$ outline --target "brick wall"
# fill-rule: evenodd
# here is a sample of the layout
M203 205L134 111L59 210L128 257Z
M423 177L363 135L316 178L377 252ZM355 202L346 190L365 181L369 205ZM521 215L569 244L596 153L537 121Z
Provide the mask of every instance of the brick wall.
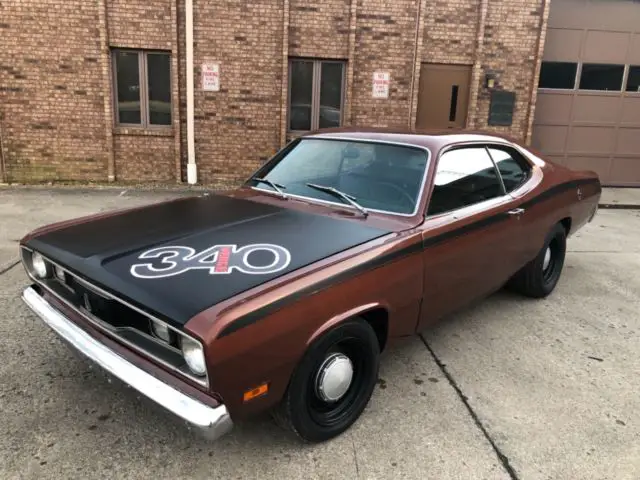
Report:
M338 59L346 59L348 55L348 44L350 0L291 0L290 5L290 22L288 32L289 55L293 56Z
M99 61L100 54L94 26L98 23L97 2L84 3L63 1L23 0L19 2L1 2L0 7L0 116L3 136L7 179L11 181L43 181L63 178L73 180L106 179L107 160L104 135L103 97L102 76Z
M410 126L415 120L421 62L469 64L473 66L468 126L486 128L490 94L481 84L489 69L499 74L499 87L517 92L516 112L513 127L492 128L524 139L530 127L532 109L530 103L539 57L539 33L544 24L543 0L256 0L249 2L241 0L194 0L195 114L195 142L199 181L210 184L237 183L274 153L286 138L287 61L289 57L335 58L347 60L345 122L362 126ZM28 0L1 3L0 29L4 48L0 50L0 114L3 123L9 180L80 180L165 181L186 180L186 113L184 0L100 0L88 3L77 0ZM173 126L161 135L113 125L112 78L109 54L112 47L168 50L172 53ZM203 92L200 83L201 65L206 62L221 63L221 92ZM389 99L371 98L372 75L375 70L390 71L391 86Z
M409 122L410 90L414 67L417 9L418 1L400 0L392 2L377 0L358 0L358 10L356 28L355 58L349 60L354 62L354 72L352 102L352 121L354 125L386 126L407 126ZM377 70L390 72L391 85L388 99L372 99L372 83L373 73Z
M121 181L164 181L168 182L176 180L176 165L180 162L176 139L179 134L179 110L174 100L173 110L174 124L172 128L158 134L151 134L138 128L129 127L125 128L117 127L113 128L113 143L115 171L115 178ZM107 0L108 31L107 35L109 47L170 51L175 57L177 51L174 30L176 20L172 11L173 0ZM178 82L177 61L174 57L172 77L173 94L176 99L178 94Z
M283 3L267 0L212 2L205 0L195 0L194 5L194 40L195 44L194 59L196 66L195 118L196 156L199 164L198 173L199 181L210 183L236 182L245 177L275 152L279 145L280 107L282 83L282 37ZM221 71L221 90L217 92L204 92L200 87L200 65L206 62L219 62Z
M425 6L424 17L423 48L423 61L435 63L451 63L472 65L475 61L477 33L480 9L480 2L464 0L452 0L448 1L427 1Z
M488 114L490 103L490 91L480 88L477 106L477 127L510 134L524 141L528 131L528 111L532 94L533 78L537 66L538 38L541 28L544 0L504 0L500 2L489 1L483 42L482 61L482 68L484 72L491 70L499 74L499 88L516 92L516 102L512 127L487 127Z
M117 154L115 158L115 169L118 180L129 182L146 182L150 181L171 182L175 180L175 163L174 159L175 147L173 136L143 135L115 135L114 140L114 149Z
M167 0L107 0L108 24L108 36L110 45L131 48L172 50L172 29L171 2Z

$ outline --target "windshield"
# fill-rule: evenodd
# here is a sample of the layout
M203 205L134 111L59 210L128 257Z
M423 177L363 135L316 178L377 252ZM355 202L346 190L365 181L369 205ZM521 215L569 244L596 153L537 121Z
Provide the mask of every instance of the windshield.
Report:
M365 209L407 215L415 213L427 164L427 152L421 148L390 144L343 140L304 138L295 142L256 173L255 177L270 181L279 186L286 195L295 195L335 203L348 203L341 200L334 194L309 186L310 184L333 188L348 195ZM264 181L248 180L248 185L265 190L274 190Z

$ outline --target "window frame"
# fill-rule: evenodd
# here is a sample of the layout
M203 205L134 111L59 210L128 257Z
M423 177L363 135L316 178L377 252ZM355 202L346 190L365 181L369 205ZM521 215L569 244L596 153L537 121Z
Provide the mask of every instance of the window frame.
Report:
M637 90L628 90L629 84L629 80L631 73L631 69L634 68L638 69L640 72L640 62L637 64L627 64L625 74L623 81L624 82L623 87L623 94L640 94L640 84Z
M426 187L431 163L433 158L430 148L412 143L408 143L389 140L385 140L358 138L336 135L325 135L319 136L311 135L298 137L290 141L270 159L243 182L243 185L253 190L274 194L274 190L270 190L262 188L258 185L254 186L248 184L254 177L261 177L266 174L285 156L300 142L308 139L366 143L374 144L391 145L412 148L426 154L426 162L420 185L419 192L413 212L409 213L401 213L387 210L367 208L367 212L409 218L419 215L425 217L421 212L421 206L426 197L431 195L426 193L427 189ZM314 203L318 203L356 210L354 206L337 200L333 201L292 194L287 194L292 198L300 199Z
M507 200L512 201L516 199L511 194L522 187L531 180L535 165L520 152L517 146L507 143L487 141L473 141L453 144L444 148L439 152L433 167L433 173L431 177L428 196L424 214L425 220L459 213L464 210L484 206L479 210L484 210L490 208ZM468 148L480 148L484 148L492 163L495 171L498 178L503 192L500 196L484 200L480 202L467 205L443 212L433 214L429 214L429 208L432 198L438 166L443 155L452 150ZM501 175L498 167L490 153L488 148L506 148L514 151L518 154L528 167L528 174L526 179L515 189L507 192Z
M580 62L579 75L576 76L577 83L575 89L576 91L581 92L588 92L611 93L624 93L626 85L627 79L627 75L629 67L629 64L624 63L624 64L615 63L615 64L606 63L588 62ZM605 90L585 88L581 88L582 78L583 80L584 66L586 65L605 65L618 67L622 66L622 75L620 80L621 84L618 90Z
M554 60L546 61L542 60L540 66L540 72L538 76L538 89L554 91L572 91L577 89L577 87L581 73L581 62L577 61L556 61ZM575 64L576 67L573 80L573 84L571 88L544 87L539 86L542 71L542 67L544 63L548 63Z
M118 48L111 48L111 55L112 82L113 96L113 113L114 123L115 127L144 129L153 130L167 130L173 128L174 114L173 96L172 93L173 88L172 67L172 52L166 50ZM139 90L140 96L140 109L141 123L123 123L119 121L118 82L118 74L116 58L118 52L136 53L138 57L138 70L140 86ZM150 119L148 83L148 54L163 54L169 56L169 89L171 100L171 123L166 125L158 124L151 124Z
M628 84L628 80L631 68L640 66L640 65L632 64L628 63L622 64L595 63L595 64L624 66L623 70L622 85L620 90L603 90L581 89L580 86L580 82L582 78L583 69L583 65L588 64L593 64L593 62L575 61L560 61L554 60L544 61L544 60L540 63L576 63L577 67L573 87L569 89L560 88L544 87L540 87L540 73L538 76L538 90L559 93L564 93L571 92L575 94L579 92L596 93L600 95L612 95L619 94L630 95L639 94L640 91L630 91L626 90Z
M288 62L287 110L286 121L286 128L287 134L296 135L301 135L310 132L319 130L321 81L322 65L325 63L332 63L342 65L340 108L340 117L339 126L343 126L344 117L346 78L346 71L347 61L343 60L311 58L305 57L289 57ZM312 62L313 66L312 77L311 114L311 119L310 130L290 130L291 100L291 90L293 78L292 71L292 64L297 61L302 62Z
M533 165L515 148L509 145L505 145L493 143L486 143L485 148L498 172L503 188L507 195L509 195L520 188L531 179L533 169ZM525 177L516 187L509 191L507 191L502 174L500 173L498 165L491 154L490 150L491 148L506 151L511 157L525 172Z

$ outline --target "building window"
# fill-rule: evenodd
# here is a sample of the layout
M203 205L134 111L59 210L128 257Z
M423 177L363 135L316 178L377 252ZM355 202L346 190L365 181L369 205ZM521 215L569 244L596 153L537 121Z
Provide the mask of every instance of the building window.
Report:
M579 89L584 90L613 91L621 91L624 71L624 65L596 64L583 64L582 66Z
M172 119L171 105L170 54L165 52L124 50L113 50L113 63L115 94L115 116L117 124L125 126L160 127L170 126Z
M577 69L577 63L561 62L542 62L539 83L539 88L560 89L574 89Z
M640 92L640 66L630 66L628 76L626 88L626 92Z
M345 63L340 61L329 61L296 59L289 62L289 131L307 131L322 128L337 127L342 124L342 119L344 95L344 70Z

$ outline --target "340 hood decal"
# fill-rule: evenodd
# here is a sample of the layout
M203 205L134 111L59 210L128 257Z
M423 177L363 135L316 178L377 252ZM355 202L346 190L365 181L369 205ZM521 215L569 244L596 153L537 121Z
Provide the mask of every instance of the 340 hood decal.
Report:
M188 246L163 246L146 251L139 255L138 260L150 260L152 261L132 265L130 271L134 277L147 279L164 278L179 275L191 270L203 269L212 275L229 274L236 270L247 275L273 274L287 268L291 261L291 255L288 249L278 245L268 244L251 244L240 247L234 244L212 246L200 252ZM266 254L270 257L270 263L262 264L257 264L250 260L251 254Z

